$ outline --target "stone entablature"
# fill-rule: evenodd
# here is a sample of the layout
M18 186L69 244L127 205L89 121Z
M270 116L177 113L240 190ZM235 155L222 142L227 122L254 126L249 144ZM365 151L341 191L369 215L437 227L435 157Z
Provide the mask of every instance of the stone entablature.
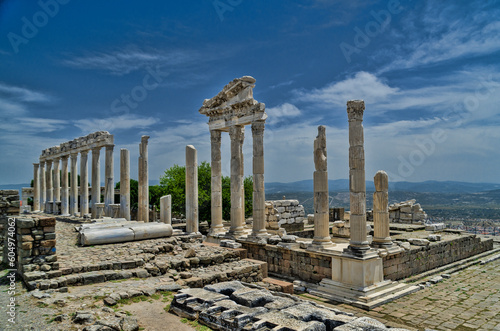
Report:
M247 76L235 79L228 84L213 98L204 100L203 105L198 112L209 117L209 126L210 130L215 130L228 131L230 126L244 126L260 120L264 120L268 117L265 111L265 104L257 102L253 97L253 88L256 80L253 77Z
M114 136L106 131L97 131L86 136L77 138L67 142L62 143L58 146L54 146L43 150L40 157L40 161L50 160L55 158L90 150L94 148L99 148L115 144L114 143Z

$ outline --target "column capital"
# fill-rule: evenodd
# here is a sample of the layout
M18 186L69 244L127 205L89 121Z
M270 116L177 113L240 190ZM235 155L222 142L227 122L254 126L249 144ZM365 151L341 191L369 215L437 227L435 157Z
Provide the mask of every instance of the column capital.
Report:
M105 146L106 150L113 150L115 146L114 144L110 144L112 145L107 145Z
M148 138L149 140L150 136L144 135L142 136L141 137L141 143L145 143L147 144L148 142Z
M96 147L92 148L92 154L95 154L100 153L102 147Z
M374 177L374 183L376 191L388 191L388 176L386 172L381 170L379 171L378 171Z
M363 119L363 113L365 109L365 105L363 100L351 100L347 102L347 112L349 121L362 121Z
M255 121L251 123L252 133L254 135L262 135L264 134L265 124L265 120L258 120L260 121Z
M52 159L48 159L45 161L46 165L52 165L53 160Z
M61 160L66 161L68 160L69 155L63 155L62 157L61 155Z
M219 130L210 130L211 138L211 143L214 144L220 144L221 142L221 131Z
M83 156L87 156L89 151L91 150L83 150L80 152L82 156L85 155Z
M73 151L71 152L70 153L70 157L73 158L78 156L78 152Z
M37 168L39 167L39 163L33 163L34 167L38 167Z
M56 162L60 161L61 157L59 156L55 156L53 159L54 162Z

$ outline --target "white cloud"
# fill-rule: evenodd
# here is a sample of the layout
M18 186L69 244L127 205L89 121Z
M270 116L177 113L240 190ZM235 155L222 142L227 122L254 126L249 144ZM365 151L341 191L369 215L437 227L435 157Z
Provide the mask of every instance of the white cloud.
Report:
M151 126L157 123L159 123L159 119L152 117L141 117L137 115L131 114L124 115L100 119L82 119L74 121L74 125L82 130L83 132L106 131L112 132L112 131L132 129L132 128L139 129L143 129Z
M8 85L4 83L0 82L0 93L8 97L16 100L22 102L44 102L51 101L51 98L47 95L40 92L34 91L26 88Z
M303 113L294 105L289 103L285 103L278 106L269 108L266 109L266 113L270 116L266 122L272 125L284 120L285 118L298 117Z
M384 82L378 77L373 74L362 71L357 73L353 76L337 82L333 82L322 88L316 89L309 91L303 90L299 91L295 91L296 96L296 100L304 102L310 102L327 107L332 105L345 106L348 100L364 99L365 102L374 104L378 102L386 100L397 93L400 89L391 87Z

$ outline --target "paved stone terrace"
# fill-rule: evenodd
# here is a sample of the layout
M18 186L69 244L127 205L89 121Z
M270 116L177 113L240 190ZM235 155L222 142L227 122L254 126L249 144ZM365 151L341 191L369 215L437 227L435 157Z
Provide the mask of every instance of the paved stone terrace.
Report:
M462 331L479 330L500 330L500 259L484 265L476 265L456 273L451 274L450 278L405 297L384 305L368 312L343 304L333 305L341 310L354 313L359 316L369 316L375 318L388 325L404 327L409 329L422 330L428 329L439 330L458 330Z

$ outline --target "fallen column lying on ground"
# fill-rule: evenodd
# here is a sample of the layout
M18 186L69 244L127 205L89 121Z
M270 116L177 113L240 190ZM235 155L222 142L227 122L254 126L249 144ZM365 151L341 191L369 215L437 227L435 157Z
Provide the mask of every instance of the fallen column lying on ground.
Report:
M118 243L146 239L150 239L173 236L173 229L170 224L160 223L138 223L136 224L118 224L114 227L98 226L94 228L85 228L81 229L79 237L80 237L80 244L84 246L99 244L103 244Z

